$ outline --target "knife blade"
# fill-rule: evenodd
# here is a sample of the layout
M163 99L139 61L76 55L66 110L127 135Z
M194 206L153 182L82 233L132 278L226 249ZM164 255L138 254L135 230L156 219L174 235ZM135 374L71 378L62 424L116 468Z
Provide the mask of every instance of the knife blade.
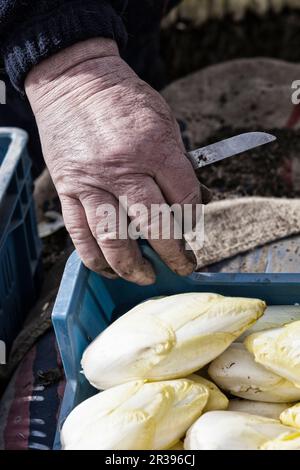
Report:
M241 134L195 150L188 153L188 156L195 170L222 160L242 153L247 151L272 142L278 139L274 136L264 132L250 132Z

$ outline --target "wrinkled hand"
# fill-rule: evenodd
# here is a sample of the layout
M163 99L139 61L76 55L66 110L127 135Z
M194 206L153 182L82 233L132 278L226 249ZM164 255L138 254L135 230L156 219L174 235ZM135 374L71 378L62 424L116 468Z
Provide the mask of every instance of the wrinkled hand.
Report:
M163 98L139 78L119 56L117 47L113 41L104 39L92 39L71 47L42 62L29 73L26 82L26 91L36 117L42 142L44 156L61 201L65 223L77 250L85 265L92 270L109 277L119 276L142 285L154 283L155 275L149 262L143 258L135 239L120 240L97 236L97 207L102 204L111 204L118 207L118 196L127 196L129 205L142 202L147 208L152 204L201 203L201 190L191 165L186 156L177 124ZM192 252L185 251L183 240L150 240L151 245L172 270L181 275L188 275L195 267L195 259ZM141 229L146 228L148 221L141 220Z

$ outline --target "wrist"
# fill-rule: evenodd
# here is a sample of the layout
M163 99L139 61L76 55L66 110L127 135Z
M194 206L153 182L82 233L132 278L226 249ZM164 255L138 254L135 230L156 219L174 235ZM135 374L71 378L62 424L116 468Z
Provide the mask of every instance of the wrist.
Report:
M120 62L124 63L120 57L117 44L113 40L104 38L96 38L80 42L61 51L43 61L32 69L27 76L25 82L25 90L30 101L33 105L41 100L46 101L49 94L56 94L58 98L63 92L71 86L77 88L95 78L107 77L113 74L116 65Z

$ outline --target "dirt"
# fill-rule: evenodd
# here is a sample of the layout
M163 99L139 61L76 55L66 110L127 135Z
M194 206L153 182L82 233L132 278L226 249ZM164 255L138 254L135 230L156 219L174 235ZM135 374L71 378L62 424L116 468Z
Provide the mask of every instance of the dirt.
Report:
M37 372L36 379L36 383L39 385L43 385L44 387L48 387L55 384L60 382L64 377L64 374L62 369L57 367L57 368L44 371L41 370Z
M255 196L274 197L287 197L289 198L300 197L300 187L293 187L291 169L293 158L299 157L300 153L300 130L296 131L287 129L269 129L265 131L276 136L277 141L213 165L205 167L198 171L198 178L212 190L214 199L223 199L227 197ZM210 144L243 132L247 132L247 129L233 129L224 128L207 141L197 143L197 147Z
M46 274L50 271L52 267L56 265L61 259L65 257L67 251L70 246L71 242L70 238L66 230L63 228L57 232L48 237L43 239L43 251L42 253L44 270Z
M300 50L298 46L300 41L300 12L287 9L280 14L269 13L261 17L249 12L243 20L238 22L229 17L219 20L210 20L200 27L196 27L190 22L180 22L162 31L161 35L162 53L167 66L169 82L208 66L236 58L269 57L281 59L292 62L300 62ZM295 188L291 167L292 160L298 157L300 152L300 132L287 129L266 129L266 131L275 134L278 138L277 142L203 169L198 173L199 179L213 190L214 199L222 199L228 197L251 196L282 197L300 197L300 187ZM238 129L223 128L205 142L196 142L197 148L240 133ZM249 129L240 129L241 133Z
M300 59L300 51L299 47L300 39L300 12L287 9L280 14L269 13L261 17L249 12L243 20L238 22L229 17L219 20L210 20L200 27L196 27L191 23L181 21L171 27L162 31L161 36L162 52L167 68L169 82L210 65L238 58L263 57L271 57L297 63Z

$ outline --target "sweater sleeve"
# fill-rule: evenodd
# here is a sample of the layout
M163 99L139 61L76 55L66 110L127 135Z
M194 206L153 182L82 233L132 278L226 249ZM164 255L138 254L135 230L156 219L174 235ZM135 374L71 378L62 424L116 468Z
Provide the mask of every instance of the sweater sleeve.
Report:
M103 37L115 39L121 50L126 43L127 35L121 16L127 3L126 0L69 0L0 0L0 36L2 61L13 85L22 93L26 76L32 67L56 52L80 41L96 37Z

